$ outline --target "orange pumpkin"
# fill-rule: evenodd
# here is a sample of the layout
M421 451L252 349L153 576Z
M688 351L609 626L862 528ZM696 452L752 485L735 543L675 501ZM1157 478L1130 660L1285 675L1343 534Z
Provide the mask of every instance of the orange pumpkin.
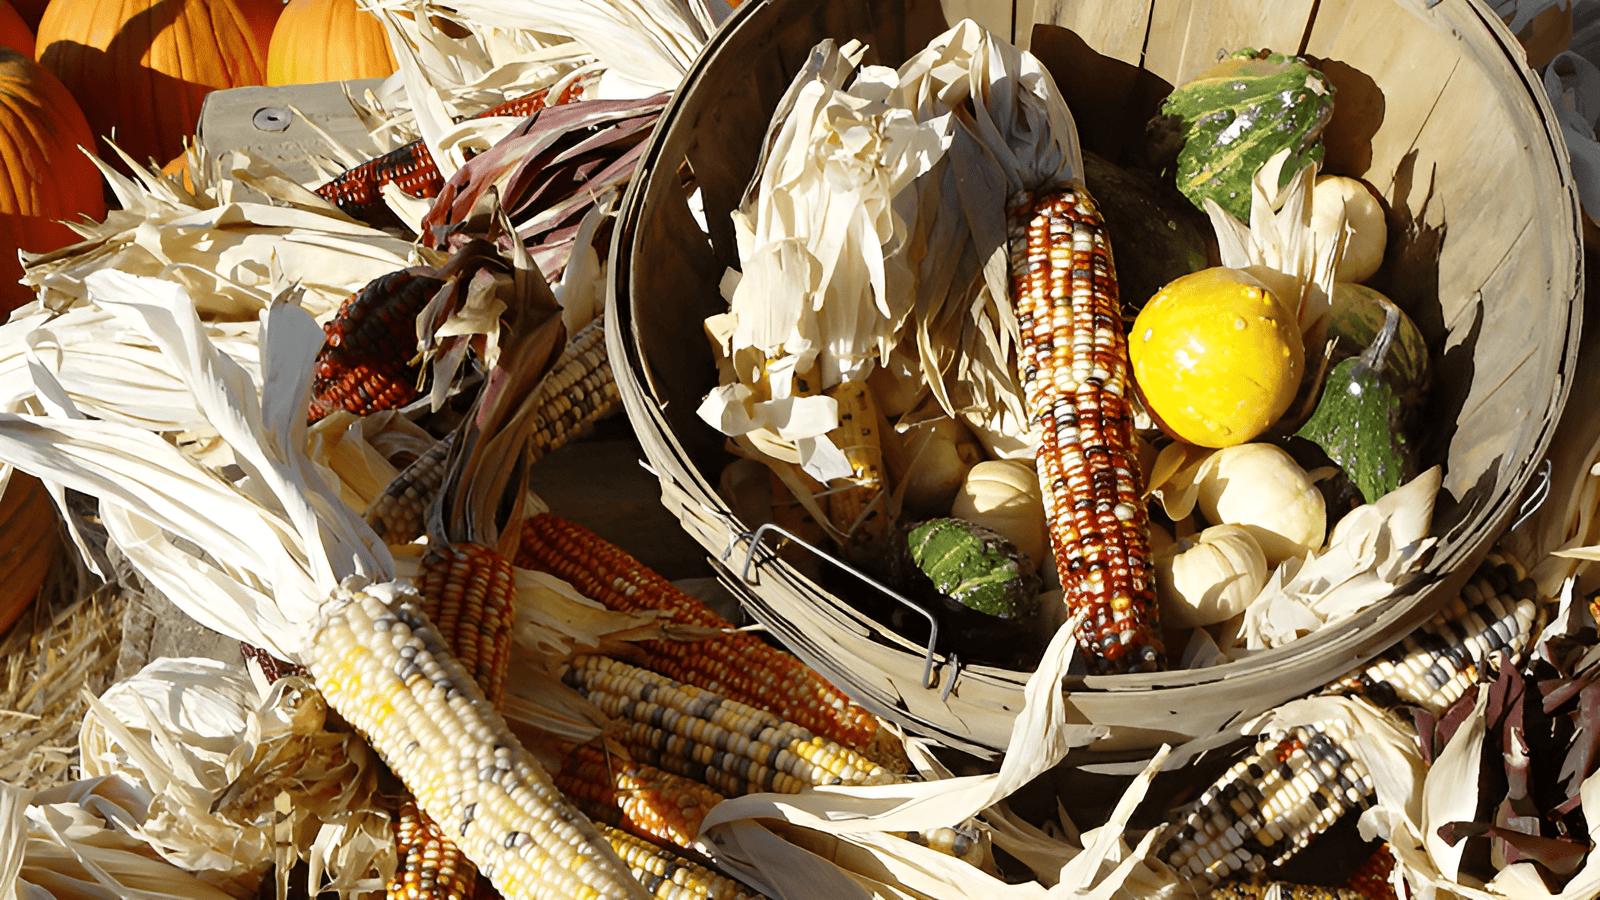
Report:
M385 77L393 73L398 65L388 41L385 27L375 15L361 8L355 0L289 0L275 26L268 54L267 85L284 85Z
M94 137L85 117L66 87L39 64L9 48L0 48L0 211L0 309L6 313L33 298L30 290L16 283L21 274L18 248L41 253L78 241L77 234L56 220L77 220L84 215L99 221L106 213L101 173L79 147L94 149Z
M10 4L28 26L31 34L35 33L49 0L13 0Z
M79 98L92 129L103 139L114 136L115 143L135 161L145 163L169 160L182 151L184 138L195 131L203 99L211 90L262 84L257 45L243 15L232 0L51 0L37 31L38 59ZM101 157L113 161L116 156L103 148Z
M249 26L258 50L258 61L263 72L266 71L268 50L275 25L285 7L285 0L234 0Z
M35 39L32 29L13 5L5 0L0 0L0 46L9 47L30 58L35 57Z
M0 582L0 635L4 635L31 605L62 550L58 530L55 506L40 480L21 472L13 472L0 500L0 570L7 574Z

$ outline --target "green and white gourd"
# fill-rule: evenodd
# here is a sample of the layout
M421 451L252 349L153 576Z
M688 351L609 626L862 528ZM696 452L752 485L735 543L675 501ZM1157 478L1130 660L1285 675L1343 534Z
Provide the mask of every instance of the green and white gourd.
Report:
M913 566L930 580L935 590L972 611L1001 619L1020 619L1036 614L1039 581L1030 563L1011 541L986 527L958 518L940 518L918 524L907 533L907 544Z
M1253 177L1268 159L1286 147L1292 152L1282 168L1281 186L1307 165L1323 160L1322 131L1333 114L1335 87L1303 58L1242 48L1171 93L1160 109L1164 115L1178 117L1183 142L1177 158L1176 187L1202 210L1207 197L1244 223L1249 221Z

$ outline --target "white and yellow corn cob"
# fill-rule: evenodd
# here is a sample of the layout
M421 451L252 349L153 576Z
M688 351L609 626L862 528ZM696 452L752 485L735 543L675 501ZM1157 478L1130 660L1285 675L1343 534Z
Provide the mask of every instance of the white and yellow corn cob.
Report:
M328 601L304 663L332 706L362 734L416 797L419 806L455 841L503 896L510 898L642 898L647 896L598 829L555 788L547 772L521 745L422 612L421 596L407 583L397 582L340 590Z
M863 785L892 783L900 777L862 755L770 713L609 657L586 655L571 659L562 680L588 697L605 714L619 720L613 735L637 760L701 781L728 797L758 791L795 793L814 785Z

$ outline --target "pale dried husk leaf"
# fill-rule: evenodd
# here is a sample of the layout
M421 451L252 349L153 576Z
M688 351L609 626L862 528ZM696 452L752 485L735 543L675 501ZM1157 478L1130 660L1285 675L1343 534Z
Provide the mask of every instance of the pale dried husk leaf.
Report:
M279 873L279 897L285 896L286 878L298 860L308 860L315 885L327 874L327 888L346 896L380 887L394 865L394 847L387 813L374 804L377 760L354 732L328 730L326 704L304 676L287 676L270 685L241 667L206 659L157 659L95 700L79 734L84 771L91 776L116 775L147 788L151 796L144 820L129 832L147 842L165 859L241 895L250 893L271 867Z
M149 846L126 831L142 821L150 796L142 788L117 776L78 780L36 793L0 782L0 898L22 900L104 900L107 896L135 900L227 900L234 896L157 856Z
M1238 646L1246 650L1280 646L1395 595L1426 562L1438 538L1428 536L1434 504L1443 475L1436 465L1373 503L1356 508L1341 518L1324 548L1303 558L1289 557L1275 569L1260 593L1245 610Z

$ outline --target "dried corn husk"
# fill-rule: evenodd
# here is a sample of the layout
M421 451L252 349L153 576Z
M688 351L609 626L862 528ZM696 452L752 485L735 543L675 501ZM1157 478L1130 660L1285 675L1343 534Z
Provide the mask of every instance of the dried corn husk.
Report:
M108 896L141 900L229 900L233 896L155 855L145 844L125 831L141 821L150 796L141 788L119 777L113 776L76 781L36 793L0 782L0 898L34 900L102 900Z
M999 455L1028 455L1030 444L1015 377L1016 323L1006 298L1004 209L1015 191L1047 188L1079 176L1081 159L1070 114L1038 61L964 19L896 70L859 64L865 49L857 45L818 44L773 114L758 174L733 218L741 266L722 282L730 313L707 324L732 375L704 400L699 416L732 437L756 433L792 451L809 474L824 482L845 472L843 457L826 438L838 416L824 399L797 396L790 380L809 373L823 390L841 382L863 380L897 354L914 356L944 411L968 421Z
M1346 514L1335 527L1325 548L1304 558L1291 557L1278 566L1259 595L1246 607L1240 640L1244 648L1253 649L1279 646L1392 596L1424 564L1438 539L1429 535L1433 506L1443 474L1437 465L1372 504L1364 505Z
M1299 171L1281 190L1277 187L1290 151L1287 147L1269 159L1253 176L1250 221L1248 227L1210 201L1204 205L1216 233L1221 266L1244 269L1261 278L1287 308L1296 313L1309 350L1319 344L1331 303L1335 275L1346 244L1348 226L1341 212L1329 232L1338 237L1329 243L1311 225L1313 186L1317 172L1314 164Z
M203 320L248 322L292 284L304 289L303 304L315 317L327 317L351 293L376 277L409 265L416 257L411 244L348 218L322 199L287 179L268 163L232 149L217 159L218 177L198 194L189 194L157 174L134 165L132 177L101 166L123 208L111 211L104 222L76 226L85 241L26 261L22 282L35 287L44 306L57 311L86 302L86 276L103 268L162 278L188 286Z
M780 896L803 898L862 896L956 898L984 896L1040 897L1050 894L1108 898L1124 892L1145 896L1173 882L1163 867L1144 861L1155 835L1152 831L1129 842L1128 822L1167 754L1159 751L1128 788L1106 823L1080 834L1068 820L1061 830L1075 839L1048 836L1012 815L1001 801L1061 761L1070 748L1083 746L1106 733L1106 726L1073 723L1061 682L1073 653L1072 627L1060 628L1025 690L1025 704L1015 723L1009 746L1028 750L1007 754L996 773L954 777L916 740L908 749L923 781L862 788L820 787L798 795L755 794L726 800L708 814L703 835L716 849L716 861ZM892 834L966 822L976 815L998 845L1037 865L1038 882L1010 886L978 868L896 837ZM844 869L842 880L820 861L824 859Z
M127 830L150 844L165 859L240 895L250 895L271 866L277 871L279 897L285 896L290 873L297 860L308 860L313 894L328 876L327 888L345 896L377 888L394 868L394 847L387 813L375 805L376 757L354 732L328 730L326 704L304 676L287 676L270 685L239 667L207 659L157 659L95 700L79 734L83 766L89 776L119 776L145 788L151 797L141 822Z

